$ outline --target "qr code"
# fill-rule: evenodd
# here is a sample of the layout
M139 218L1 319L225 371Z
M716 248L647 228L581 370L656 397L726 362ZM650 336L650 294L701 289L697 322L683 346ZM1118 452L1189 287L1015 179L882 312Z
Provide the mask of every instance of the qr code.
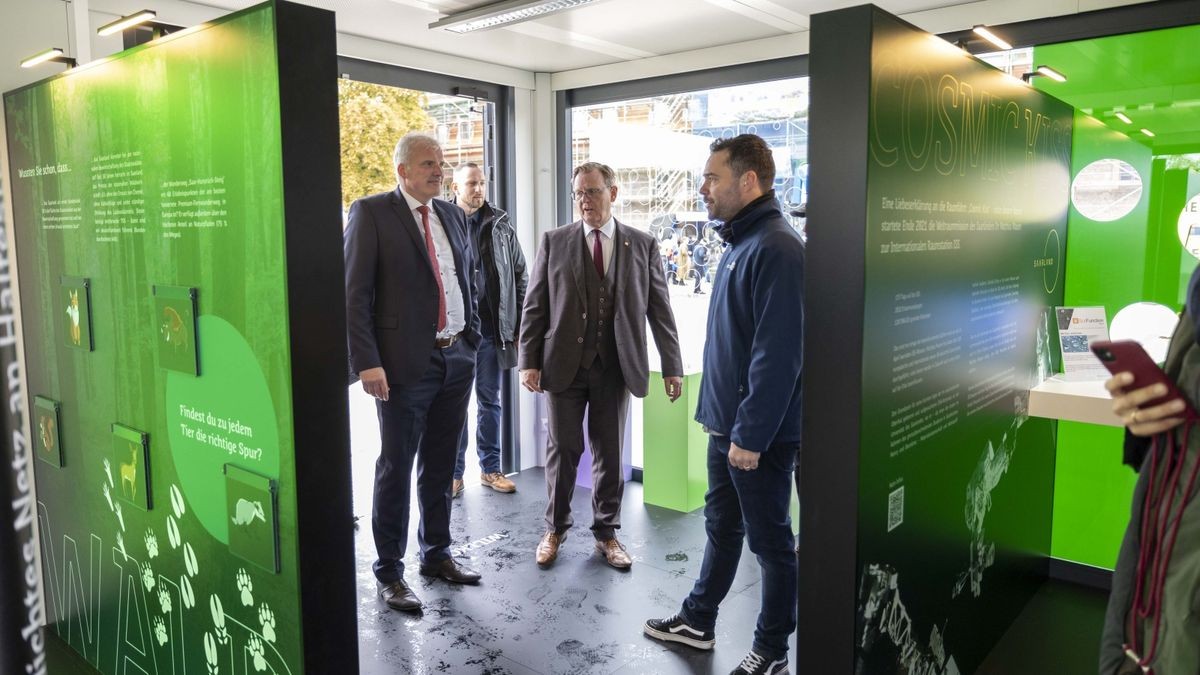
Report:
M889 532L900 526L903 522L904 510L904 487L900 486L889 494L888 501L887 532Z

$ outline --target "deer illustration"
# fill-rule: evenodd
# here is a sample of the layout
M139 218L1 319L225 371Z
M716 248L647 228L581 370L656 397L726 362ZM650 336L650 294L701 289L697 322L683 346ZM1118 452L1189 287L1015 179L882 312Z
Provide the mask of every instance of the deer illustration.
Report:
M70 330L70 338L73 345L81 345L80 312L78 294L78 290L69 290L69 305L66 311L71 321Z
M128 484L129 499L134 499L136 495L136 484L135 480L137 473L137 446L130 443L131 459L130 463L120 463L119 468L121 477L122 493L125 494L126 490L126 484Z

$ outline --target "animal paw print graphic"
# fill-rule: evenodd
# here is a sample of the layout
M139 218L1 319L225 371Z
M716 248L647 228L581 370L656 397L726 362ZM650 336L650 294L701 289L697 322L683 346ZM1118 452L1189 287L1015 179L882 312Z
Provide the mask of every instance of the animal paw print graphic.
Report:
M123 511L120 503L114 503L113 510L118 520L121 531L124 532L125 530L125 525L123 517Z
M276 619L272 611L267 604L263 603L259 610L259 621L262 627L262 632L263 638L272 643L276 642Z
M207 666L207 671L209 675L219 675L218 655L216 642L211 633L206 632L204 636L204 648Z
M155 585L155 577L153 571L149 565L145 565L142 569L142 579L147 591L148 592L152 591Z
M163 613L168 615L172 610L172 600L168 591L164 588L160 588L158 595L158 599Z
M265 651L264 646L257 636L251 636L248 646L248 649L252 657L255 670L260 672L266 670L267 666L265 658Z
M155 617L153 622L154 632L156 638L160 647L165 645L168 640L166 625L161 617Z
M148 558L153 559L157 557L159 552L158 540L155 534L151 530L147 530L144 539L147 551Z
M228 630L226 626L226 619L222 604L219 598L215 595L210 595L210 608L214 624L217 641L223 645L227 644L230 638Z
M114 504L112 500L111 491L111 487L107 482L102 485L102 493L107 502L111 511L114 509Z
M125 545L122 534L118 532L116 535L116 540L117 548L119 552L123 558L128 559L128 555L126 551Z
M251 578L245 568L239 568L236 577L237 586L241 594L241 600L244 606L252 607L254 603L252 591L253 585Z

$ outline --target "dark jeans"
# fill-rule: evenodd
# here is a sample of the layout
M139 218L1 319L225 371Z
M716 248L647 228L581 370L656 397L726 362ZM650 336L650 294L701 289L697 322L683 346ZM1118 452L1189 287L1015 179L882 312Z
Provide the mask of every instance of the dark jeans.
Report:
M481 472L486 474L501 472L501 458L500 435L501 413L500 397L501 375L495 346L491 338L485 334L476 356L476 367L475 388L477 407L477 427L476 432L477 451ZM468 445L468 426L464 424L458 443L457 458L453 479L462 479L465 469L465 452Z
M711 436L708 457L709 488L705 496L705 514L707 541L700 575L679 614L690 625L700 630L714 630L719 606L732 587L745 537L761 568L761 606L752 648L765 658L776 659L786 656L789 637L797 625L797 560L789 510L794 464L800 443L775 444L760 456L758 469L745 472L728 464L729 437Z
M378 557L372 568L379 582L389 583L402 578L408 539L411 498L410 492L412 469L415 461L417 472L417 499L420 511L418 538L422 561L430 563L450 558L451 479L459 433L465 421L474 367L474 350L462 339L448 349L433 348L428 369L417 383L406 387L392 386L388 401L376 401L381 431L381 452L376 464L372 520L372 529Z

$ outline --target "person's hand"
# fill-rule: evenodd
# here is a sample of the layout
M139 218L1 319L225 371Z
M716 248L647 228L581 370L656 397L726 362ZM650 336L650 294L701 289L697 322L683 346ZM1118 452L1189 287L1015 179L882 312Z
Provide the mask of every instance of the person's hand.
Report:
M389 387L386 374L382 367L375 367L361 371L359 374L363 389L366 393L379 400L387 401L389 396Z
M664 376L664 385L666 394L672 403L676 401L681 396L682 390L682 377L678 376Z
M736 468L747 471L757 469L761 453L754 452L746 450L731 442L728 457L728 461L730 465Z
M540 369L527 369L520 371L520 378L522 386L527 390L534 393L543 393L540 383Z
M1154 406L1144 407L1146 403L1167 394L1166 384L1158 383L1130 391L1125 388L1133 383L1134 376L1127 371L1115 375L1105 382L1105 386L1113 398L1112 409L1115 415L1123 419L1130 432L1138 436L1152 436L1175 427L1184 421L1182 414L1186 406L1185 400L1178 398Z

